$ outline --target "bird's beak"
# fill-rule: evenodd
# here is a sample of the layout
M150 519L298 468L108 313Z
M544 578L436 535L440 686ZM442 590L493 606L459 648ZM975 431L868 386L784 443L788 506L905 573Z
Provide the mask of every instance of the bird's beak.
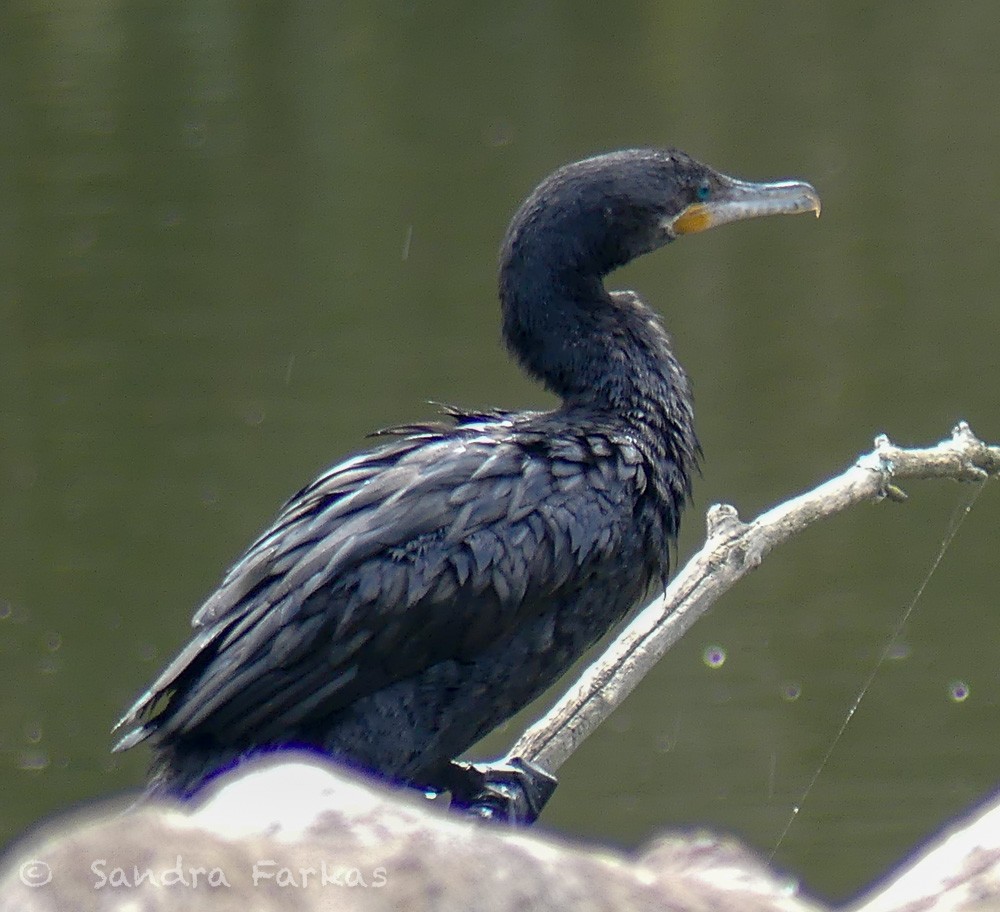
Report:
M820 198L812 185L801 181L785 181L766 183L754 183L718 175L719 185L715 188L712 198L706 201L692 203L664 224L667 231L676 236L701 232L731 222L770 215L812 212L819 216L821 208Z

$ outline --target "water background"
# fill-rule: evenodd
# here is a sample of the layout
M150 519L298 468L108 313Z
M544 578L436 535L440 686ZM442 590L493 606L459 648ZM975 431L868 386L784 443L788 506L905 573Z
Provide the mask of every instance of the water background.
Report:
M687 239L614 275L612 286L636 288L663 313L694 384L705 461L678 554L697 548L708 503L729 500L747 517L847 466L882 431L905 445L936 442L962 417L986 440L1000 441L1000 258L997 254L1000 19L993 3L660 3L231 3L209 0L8 4L0 12L0 776L0 839L60 807L139 784L148 755L109 756L111 722L186 639L190 614L285 498L325 466L363 446L368 430L432 415L428 402L544 408L553 402L509 363L500 345L494 286L496 247L516 203L553 167L591 153L634 145L677 145L722 169L749 178L807 177L822 192L823 218L771 219ZM910 502L863 507L802 535L726 596L561 771L562 783L543 820L554 831L629 847L668 827L699 826L736 834L769 853L971 489L940 482L907 485ZM942 823L995 788L1000 760L1000 614L997 610L1000 486L981 495L775 856L822 896L855 893ZM482 745L480 757L506 749L527 718Z

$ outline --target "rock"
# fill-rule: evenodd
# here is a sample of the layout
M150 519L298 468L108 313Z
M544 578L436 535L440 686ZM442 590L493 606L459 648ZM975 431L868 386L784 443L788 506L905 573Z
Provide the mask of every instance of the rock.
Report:
M793 881L778 877L737 844L705 835L663 837L635 855L584 846L543 834L465 818L437 807L410 791L391 789L312 756L285 753L246 764L220 779L197 805L150 801L123 810L120 800L56 819L9 849L0 870L0 911L7 912L63 912L84 909L100 912L164 912L209 909L213 912L291 912L295 910L434 910L438 912L665 909L681 912L814 912L820 907L798 895Z

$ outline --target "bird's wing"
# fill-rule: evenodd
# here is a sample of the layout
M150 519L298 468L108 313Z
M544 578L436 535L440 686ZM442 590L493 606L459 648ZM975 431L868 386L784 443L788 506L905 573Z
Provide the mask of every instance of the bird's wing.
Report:
M245 728L261 707L284 724L320 703L327 711L445 659L473 657L566 583L583 564L613 552L630 521L635 497L646 485L642 457L630 443L598 434L553 439L512 430L510 422L468 422L445 433L431 428L333 467L288 502L275 523L233 567L194 618L196 636L122 719L119 726L137 724L163 695L169 699L161 715L125 736L118 747L130 747L156 730L190 733L211 718L212 730Z

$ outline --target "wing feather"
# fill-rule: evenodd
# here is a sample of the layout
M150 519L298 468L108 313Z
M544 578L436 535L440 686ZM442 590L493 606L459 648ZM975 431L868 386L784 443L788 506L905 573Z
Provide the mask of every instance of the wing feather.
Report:
M586 561L612 552L633 515L637 487L644 485L640 455L632 444L594 433L552 444L503 420L470 420L446 431L427 430L332 467L285 505L274 524L227 573L221 585L194 616L195 637L118 724L137 725L164 695L169 699L159 715L125 736L119 746L131 746L154 732L187 735L210 723L212 732L236 737L254 727L255 738L342 706L356 698L448 658L473 656L530 611L542 610L547 596L561 588Z

